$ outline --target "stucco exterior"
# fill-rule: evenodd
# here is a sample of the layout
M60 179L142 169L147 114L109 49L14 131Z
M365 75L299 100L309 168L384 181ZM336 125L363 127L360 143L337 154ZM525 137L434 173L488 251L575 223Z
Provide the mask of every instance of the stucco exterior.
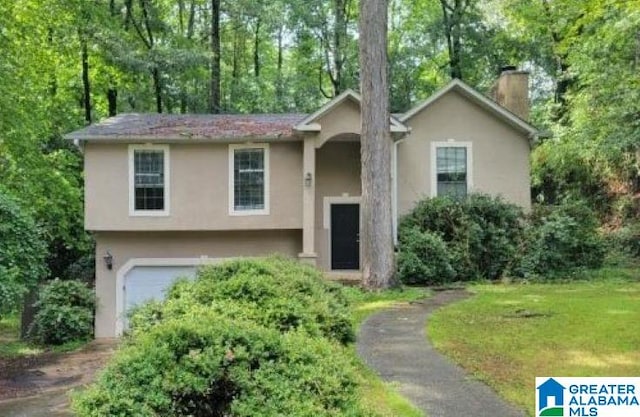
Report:
M258 230L252 231L186 232L100 232L94 234L96 241L96 279L95 283L98 302L96 311L95 332L96 337L113 337L116 333L116 299L121 288L117 288L118 274L124 276L131 265L136 264L132 260L147 260L137 265L172 265L171 259L179 260L181 265L198 264L205 258L204 263L210 260L248 256L260 256L274 254L281 254L292 257L296 257L301 245L301 230ZM108 252L113 256L113 269L106 268L103 256Z
M272 229L300 229L302 225L302 144L298 142L269 143L269 180L270 206L268 215L246 216L235 216L229 214L229 144L223 143L169 143L170 165L170 196L168 216L129 216L129 143L89 143L84 146L85 194L85 226L88 231L156 231L179 230L249 230Z
M469 100L455 91L451 91L405 122L411 129L411 133L397 145L398 214L403 215L410 211L418 200L432 196L432 142L471 143L473 184L470 191L503 196L506 200L517 204L528 210L530 206L530 187L529 138L523 133L509 126L485 109Z
M213 262L220 259L281 253L312 264L323 270L331 271L331 204L360 204L361 190L360 97L348 90L311 115L200 115L122 116L68 135L72 139L82 144L85 160L85 227L96 236L96 290L99 302L96 314L96 337L114 337L124 325L120 319L127 273L137 266L182 266ZM433 151L435 143L468 147L468 190L498 195L526 209L530 208L530 141L536 130L524 120L459 81L455 80L431 98L389 123L394 144L392 195L394 220L410 211L419 200L434 195ZM130 166L130 146L159 146L166 150L165 198L168 213L132 213ZM265 168L267 209L259 213L234 213L230 206L232 165L230 150L238 146L265 146ZM354 208L348 207L352 212L342 224L347 232L340 237L333 236L337 243L346 236L349 250L340 251L355 260L359 243L358 228L353 228ZM110 270L102 258L109 253L114 259ZM140 291L148 294L146 277ZM355 261L335 267L351 268ZM504 84L526 86L523 82ZM157 272L151 276L159 283Z
M318 256L316 265L323 270L330 270L330 250L329 235L330 231L325 221L329 215L327 211L331 202L348 202L353 203L358 202L361 195L360 162L360 142L334 142L330 141L316 151L316 171L315 226L315 245Z

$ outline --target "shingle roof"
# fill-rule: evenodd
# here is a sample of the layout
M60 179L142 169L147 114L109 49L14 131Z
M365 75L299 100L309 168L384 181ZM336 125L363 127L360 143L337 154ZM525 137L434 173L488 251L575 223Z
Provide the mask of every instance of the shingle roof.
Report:
M183 139L216 140L225 140L259 138L284 138L293 136L293 128L300 121L305 118L306 114L260 114L238 115L225 114L221 115L203 114L194 115L156 114L121 114L68 134L66 138L79 140L102 139L114 140L121 139L134 139L157 140L166 139L176 140Z

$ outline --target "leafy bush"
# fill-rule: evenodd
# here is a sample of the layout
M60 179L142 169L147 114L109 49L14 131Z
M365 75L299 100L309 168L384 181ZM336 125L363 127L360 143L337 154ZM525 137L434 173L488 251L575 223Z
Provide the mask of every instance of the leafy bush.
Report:
M427 231L422 231L418 227L414 226L404 229L399 242L399 252L397 260L399 275L405 283L411 284L424 283L433 284L438 283L447 282L455 278L456 272L451 265L451 258L447 246L440 236L434 233Z
M74 397L73 407L79 417L112 415L163 416L343 416L358 417L372 414L363 410L359 402L357 374L349 355L338 342L346 343L354 338L347 298L338 286L325 282L317 270L283 258L238 260L199 270L194 281L180 280L171 287L164 302L149 302L134 311L130 320L131 332L124 348L120 350L95 384Z
M55 279L43 287L36 303L37 312L29 334L39 342L44 344L57 345L72 341L91 339L93 333L93 311L95 307L95 297L93 291L80 281L63 281Z
M62 277L68 279L75 279L92 285L95 279L95 253L93 250L92 252L81 256L69 265L64 272Z
M239 260L200 269L194 281L183 280L178 282L169 290L165 303L153 303L138 309L133 313L130 323L134 332L138 330L145 331L152 325L165 319L180 317L198 305L203 306L230 317L242 317L283 332L296 329L303 329L311 335L328 337L345 344L356 340L346 299L336 284L326 282L316 269L282 258L274 257L267 259Z
M636 223L632 223L624 226L612 234L612 250L618 251L636 258L640 257L640 224Z
M499 278L510 266L523 238L524 226L524 214L518 206L505 202L501 199L479 194L474 194L469 197L465 204L466 212L470 219L471 225L471 230L469 242L469 257L476 270L476 274L485 278L494 279Z
M32 218L27 215L24 210L19 207L18 202L0 188L0 314L7 313L18 307L27 291L36 286L37 282L46 275L46 266L45 262L46 246L41 238L40 233Z
M409 283L440 283L455 280L470 280L480 277L492 279L500 277L509 267L522 239L524 215L519 207L505 202L500 197L491 197L479 194L473 194L463 201L447 198L439 198L427 199L419 202L413 211L402 219L399 231L399 254L398 258L399 274L403 281Z
M536 275L551 276L580 268L596 268L601 266L606 253L605 241L598 231L599 224L594 212L582 201L565 201L562 205L537 207L531 217L531 221L526 233L527 237L519 267L514 271L523 276Z

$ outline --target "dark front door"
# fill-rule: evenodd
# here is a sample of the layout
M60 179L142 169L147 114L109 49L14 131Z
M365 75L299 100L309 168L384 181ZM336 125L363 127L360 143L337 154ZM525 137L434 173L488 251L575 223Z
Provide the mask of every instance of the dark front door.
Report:
M360 266L359 223L360 223L359 204L331 204L331 268L334 270L358 270Z

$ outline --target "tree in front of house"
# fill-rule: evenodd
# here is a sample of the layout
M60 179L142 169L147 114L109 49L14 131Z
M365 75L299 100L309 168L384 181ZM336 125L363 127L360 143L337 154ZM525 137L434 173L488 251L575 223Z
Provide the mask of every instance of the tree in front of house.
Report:
M362 105L361 152L362 168L362 232L361 241L363 256L363 282L365 287L374 289L390 287L395 272L393 246L391 198L391 146L388 79L387 70L387 0L361 0L360 5L360 54Z

